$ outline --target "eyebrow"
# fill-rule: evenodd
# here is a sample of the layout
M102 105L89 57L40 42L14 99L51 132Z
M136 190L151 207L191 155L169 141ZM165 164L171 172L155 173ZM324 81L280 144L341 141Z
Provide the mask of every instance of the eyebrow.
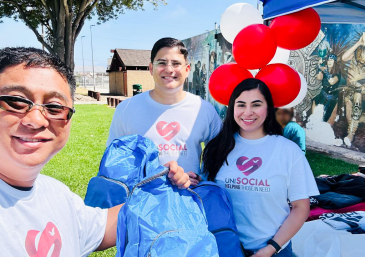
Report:
M158 61L169 61L165 59L157 59L159 60L155 60ZM182 62L179 60L171 60L171 62Z
M21 85L6 85L0 88L0 93L3 94L10 93L8 92L15 91L19 91L26 94L31 94L31 92L25 87Z
M0 88L0 94L6 94L12 91L18 91L23 93L29 96L30 95L32 95L32 92L26 87L22 85L6 85ZM46 94L46 98L51 98L53 97L58 98L61 100L62 100L68 104L69 102L66 96L63 94L56 91L51 91Z
M256 100L252 102L250 103L262 103L264 102L260 100ZM235 103L241 103L246 104L246 102L242 101L238 101Z

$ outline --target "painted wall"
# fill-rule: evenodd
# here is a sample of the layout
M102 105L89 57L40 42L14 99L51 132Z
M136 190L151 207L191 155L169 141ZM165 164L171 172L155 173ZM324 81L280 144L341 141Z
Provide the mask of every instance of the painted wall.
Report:
M150 71L132 70L128 70L127 73L127 85L128 97L129 97L133 96L133 84L141 84L142 86L142 90L143 92L154 89L155 84L153 78L150 73Z
M330 145L335 145L365 152L365 43L361 39L365 30L365 25L357 24L323 24L321 31L316 40L306 48L291 52L288 64L304 75L308 84L308 94L301 104L296 107L296 119L299 124L306 128L307 136L315 141ZM209 95L208 84L209 78L214 69L223 64L234 61L231 51L232 45L226 41L218 31L213 31L184 40L190 55L189 59L192 69L191 73L184 86L185 90L199 95L213 104L220 116L224 119L226 107L219 104ZM334 57L330 54L337 55Z
M217 67L225 63L233 61L231 50L233 46L223 38L222 34L212 31L195 37L184 40L183 41L189 52L189 61L191 68L190 74L184 85L184 90L199 95L204 99L213 104L219 115L223 118L225 117L226 107L216 102L211 96L208 89L208 84L210 76Z
M154 89L154 82L153 78L150 73L150 71L134 70L128 70L127 73L127 83L124 82L124 72L120 71L116 72L109 72L109 89L111 94L122 95L124 95L124 87L126 83L127 85L127 96L132 98L133 94L133 85L136 84L141 84L142 86L142 90L143 92Z

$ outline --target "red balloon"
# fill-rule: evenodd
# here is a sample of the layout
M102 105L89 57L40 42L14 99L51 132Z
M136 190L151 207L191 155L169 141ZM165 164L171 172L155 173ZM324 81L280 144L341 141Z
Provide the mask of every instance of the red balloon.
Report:
M241 66L246 69L252 70L261 68L268 64L272 59L276 53L277 45L275 35L267 26L260 24L253 24L243 29L236 37L233 43L232 50L235 61Z
M210 77L209 84L209 89L210 93L215 100L220 103L224 105L228 105L231 95L236 86L245 79L253 77L251 73L246 69L244 69L235 63L229 63L220 66L214 71Z
M279 107L284 106L292 102L298 95L300 91L301 86L301 82L299 74L293 69L287 65L283 64L271 64L261 69L258 73L255 78L256 78L264 82L269 88L272 95L275 107Z
M290 50L295 50L303 48L307 46L314 41L318 34L321 28L321 21L319 15L313 8L309 8L304 10L294 13L282 16L275 18L269 26L275 34L277 41L277 45L282 48Z

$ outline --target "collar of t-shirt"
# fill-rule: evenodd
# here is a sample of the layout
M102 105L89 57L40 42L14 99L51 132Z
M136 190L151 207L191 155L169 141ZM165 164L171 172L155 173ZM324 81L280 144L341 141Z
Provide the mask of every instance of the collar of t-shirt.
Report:
M156 101L151 97L150 92L151 91L147 91L146 94L146 98L148 103L161 108L166 109L175 108L179 106L189 102L191 98L192 94L188 92L186 92L186 94L185 98L181 101L175 104L169 105L162 104Z
M253 145L261 144L267 141L270 137L270 135L267 135L261 138L257 139L247 139L242 137L239 133L238 131L235 135L236 142L241 142L246 144Z
M25 200L31 199L33 197L35 190L36 184L34 184L34 186L30 188L15 187L6 183L6 182L0 179L0 192L1 194L5 194L13 198Z
M15 186L8 184L11 186L16 189L20 190L21 191L30 191L33 187L34 186L30 187L23 187Z

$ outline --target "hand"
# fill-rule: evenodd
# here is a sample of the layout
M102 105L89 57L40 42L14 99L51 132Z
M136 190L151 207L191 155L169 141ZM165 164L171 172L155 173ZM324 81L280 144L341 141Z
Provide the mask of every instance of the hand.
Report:
M257 252L252 256L254 257L269 257L273 256L276 252L276 249L271 245L267 245L266 247L262 248Z
M189 188L190 184L190 182L188 174L184 172L183 168L179 167L176 161L172 161L167 163L164 166L169 168L170 170L168 177L173 185L176 185L178 188L183 189Z
M195 173L191 171L190 171L187 173L190 179L191 185L193 186L197 186L202 180L200 176Z
M318 68L322 71L327 71L327 67L324 67L322 66Z
M364 45L365 45L365 33L364 31L363 35L362 35L357 43L359 46Z

